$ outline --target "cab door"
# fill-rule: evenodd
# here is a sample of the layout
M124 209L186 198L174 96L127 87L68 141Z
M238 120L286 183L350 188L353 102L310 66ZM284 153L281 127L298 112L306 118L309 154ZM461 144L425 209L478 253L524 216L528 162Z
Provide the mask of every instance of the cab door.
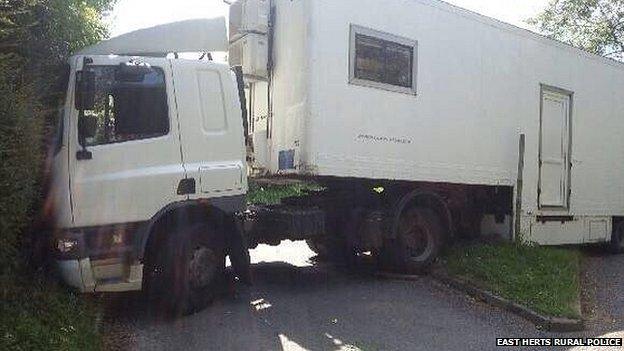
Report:
M196 185L196 192L190 195L190 199L209 198L239 197L241 202L247 186L246 155L242 123L242 115L238 93L233 74L227 66L206 61L171 60L176 92L181 143L184 163L188 178L194 180Z
M149 58L133 59L128 57L106 56L91 56L84 60L82 56L77 58L78 70L92 70L95 74L95 103L92 109L84 112L84 118L93 118L97 123L93 135L84 139L84 146L79 143L78 120L80 113L73 105L70 123L70 164L71 197L75 227L139 222L148 220L167 204L186 198L175 193L180 180L185 179L185 171L182 164L170 66L167 59L159 58ZM132 66L143 67L139 70L125 69Z

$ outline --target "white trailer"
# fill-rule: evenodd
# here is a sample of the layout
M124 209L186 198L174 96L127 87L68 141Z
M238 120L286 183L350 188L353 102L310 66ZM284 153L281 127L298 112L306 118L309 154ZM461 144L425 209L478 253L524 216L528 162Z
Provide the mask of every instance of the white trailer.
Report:
M624 72L622 63L594 55L517 27L435 0L390 0L301 1L273 0L272 52L266 51L266 46L247 45L249 57L271 56L271 71L266 80L249 79L252 98L250 121L257 155L255 167L272 174L287 174L504 187L514 187L522 179L520 232L525 239L542 244L573 244L610 241L613 226L624 214ZM519 139L522 134L526 136L523 173L518 175ZM266 1L246 0L246 6L268 6ZM263 41L263 36L256 34L249 39ZM251 63L246 71L256 70Z
M208 301L229 256L238 277L248 281L248 247L288 239L306 240L321 256L372 254L382 267L402 271L420 271L429 267L442 247L456 238L496 232L543 244L575 244L607 242L615 252L624 252L624 141L619 137L624 126L624 65L450 5L432 0L240 0L231 7L229 58L231 67L208 60L186 60L167 53L228 50L224 21L195 20L138 31L89 47L70 59L68 86L52 161L53 190L46 206L55 210L54 250L64 281L84 292L143 289L172 311L191 311ZM325 189L272 207L246 207L247 174L313 179Z

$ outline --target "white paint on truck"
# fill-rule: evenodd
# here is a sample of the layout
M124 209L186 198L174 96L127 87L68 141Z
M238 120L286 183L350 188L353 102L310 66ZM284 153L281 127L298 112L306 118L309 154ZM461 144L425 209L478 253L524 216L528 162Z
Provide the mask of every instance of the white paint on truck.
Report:
M195 20L143 30L98 44L71 58L68 94L61 112L59 136L52 160L52 189L47 205L53 210L56 232L64 238L55 242L55 248L66 246L64 252L82 251L75 259L65 258L59 261L59 268L66 282L82 291L141 290L143 262L139 259L146 244L137 231L146 229L165 210L185 201L241 198L247 191L246 163L241 112L235 78L228 66L205 60L185 60L165 57L168 52L198 48L222 50L226 45L224 21L220 20ZM96 134L80 143L78 123L80 111L75 106L76 75L88 69L95 74L95 107L84 113L97 118ZM148 67L147 75L137 80L118 80L118 74L124 65ZM188 35L199 29L221 28L189 41ZM130 49L134 52L146 52L147 56L115 55ZM157 41L165 32L174 38L182 34L181 40ZM191 180L193 189L180 191L179 186L186 180ZM169 45L164 52L155 52L164 45ZM84 158L79 155L86 152L89 156Z
M526 145L522 207L522 231L524 238L545 244L579 243L610 240L610 216L624 216L624 161L622 131L624 127L624 64L597 56L530 32L439 1L429 0L392 0L298 1L274 0L275 22L273 53L274 68L270 91L272 111L268 125L269 141L256 143L270 156L264 165L271 174L293 173L310 175L467 184L515 186L517 178L519 134L526 134ZM350 83L354 39L350 34L354 27L370 29L382 37L393 36L417 43L414 60L415 94L407 94ZM571 220L565 222L541 223L538 216L562 216ZM294 153L293 163L280 167L280 154ZM589 232L594 220L600 221L602 230Z
M245 12L230 45L237 47L245 82L237 81L228 66L209 61L176 59L172 52L221 50L227 42L224 28L196 34L197 28L224 27L224 21L193 21L150 28L96 45L71 58L68 94L53 163L53 191L48 204L56 212L57 251L64 280L83 291L103 291L141 289L148 237L163 240L149 255L156 260L177 250L215 249L213 258L220 258L221 241L230 241L229 254L246 253L245 239L214 227L232 225L232 213L241 209L247 189L247 161L239 93L248 98L249 130L254 149L249 167L256 173L307 176L340 182L343 187L368 191L379 182L396 189L395 208L366 208L367 202L337 213L345 223L370 226L370 238L356 237L358 248L388 249L389 236L378 224L387 219L395 232L411 205L432 233L423 262L432 262L442 241L438 239L457 228L473 230L473 215L485 230L494 231L512 227L511 190L522 177L521 210L512 218L519 219L522 238L544 244L575 244L610 241L615 217L624 217L624 141L620 136L624 125L624 65L435 0L273 0L270 4L263 0L248 1ZM152 226L175 211L178 205L190 206L192 214L213 226L183 232L184 227ZM94 73L96 111L79 111L73 97L91 91L85 79L77 92L76 79ZM97 132L80 142L78 122L98 119ZM526 136L523 174L518 174L518 144L521 134ZM317 208L315 212L300 211L325 230L315 218L330 213ZM459 216L453 218L445 199L454 198ZM323 239L319 230L309 230L300 238ZM172 231L189 240L165 240ZM171 269L169 280L185 278ZM396 244L390 254L407 252ZM189 265L185 256L170 260ZM348 200L360 200L355 189ZM235 261L244 266L244 254ZM190 248L181 244L198 241ZM401 255L402 263L413 257ZM349 195L333 199L340 203Z

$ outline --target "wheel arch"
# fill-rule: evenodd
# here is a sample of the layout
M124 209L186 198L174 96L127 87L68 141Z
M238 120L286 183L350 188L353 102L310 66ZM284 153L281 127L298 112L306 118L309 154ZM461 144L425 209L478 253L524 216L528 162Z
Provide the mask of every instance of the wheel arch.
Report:
M203 223L214 225L221 230L225 220L228 216L243 209L245 198L243 195L230 198L222 199L214 199L189 200L172 203L159 210L145 225L143 235L140 236L139 251L139 259L144 260L151 248L161 243L167 228L183 225L189 225Z

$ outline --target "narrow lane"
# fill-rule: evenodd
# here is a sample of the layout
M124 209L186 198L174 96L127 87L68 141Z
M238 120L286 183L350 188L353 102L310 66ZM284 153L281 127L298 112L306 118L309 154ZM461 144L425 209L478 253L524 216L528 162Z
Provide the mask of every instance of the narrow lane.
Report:
M539 331L532 324L510 313L485 305L446 287L426 276L414 281L397 281L381 280L369 275L314 261L312 253L303 242L286 242L278 247L262 246L252 252L253 268L255 283L249 290L239 289L237 294L232 293L234 286L209 308L197 314L172 322L152 322L141 312L132 312L133 306L140 311L140 295L111 297L108 319L112 338L123 341L111 343L111 347L134 350L495 350L495 337L551 337L556 335ZM597 320L586 333L562 336L597 336L623 329L620 324L607 325ZM620 293L612 308L617 314L622 312L623 298ZM603 272L613 279L622 278L621 268ZM601 270L601 262L612 257L594 257L592 269ZM607 286L621 292L621 285L605 284L596 295L604 294Z

